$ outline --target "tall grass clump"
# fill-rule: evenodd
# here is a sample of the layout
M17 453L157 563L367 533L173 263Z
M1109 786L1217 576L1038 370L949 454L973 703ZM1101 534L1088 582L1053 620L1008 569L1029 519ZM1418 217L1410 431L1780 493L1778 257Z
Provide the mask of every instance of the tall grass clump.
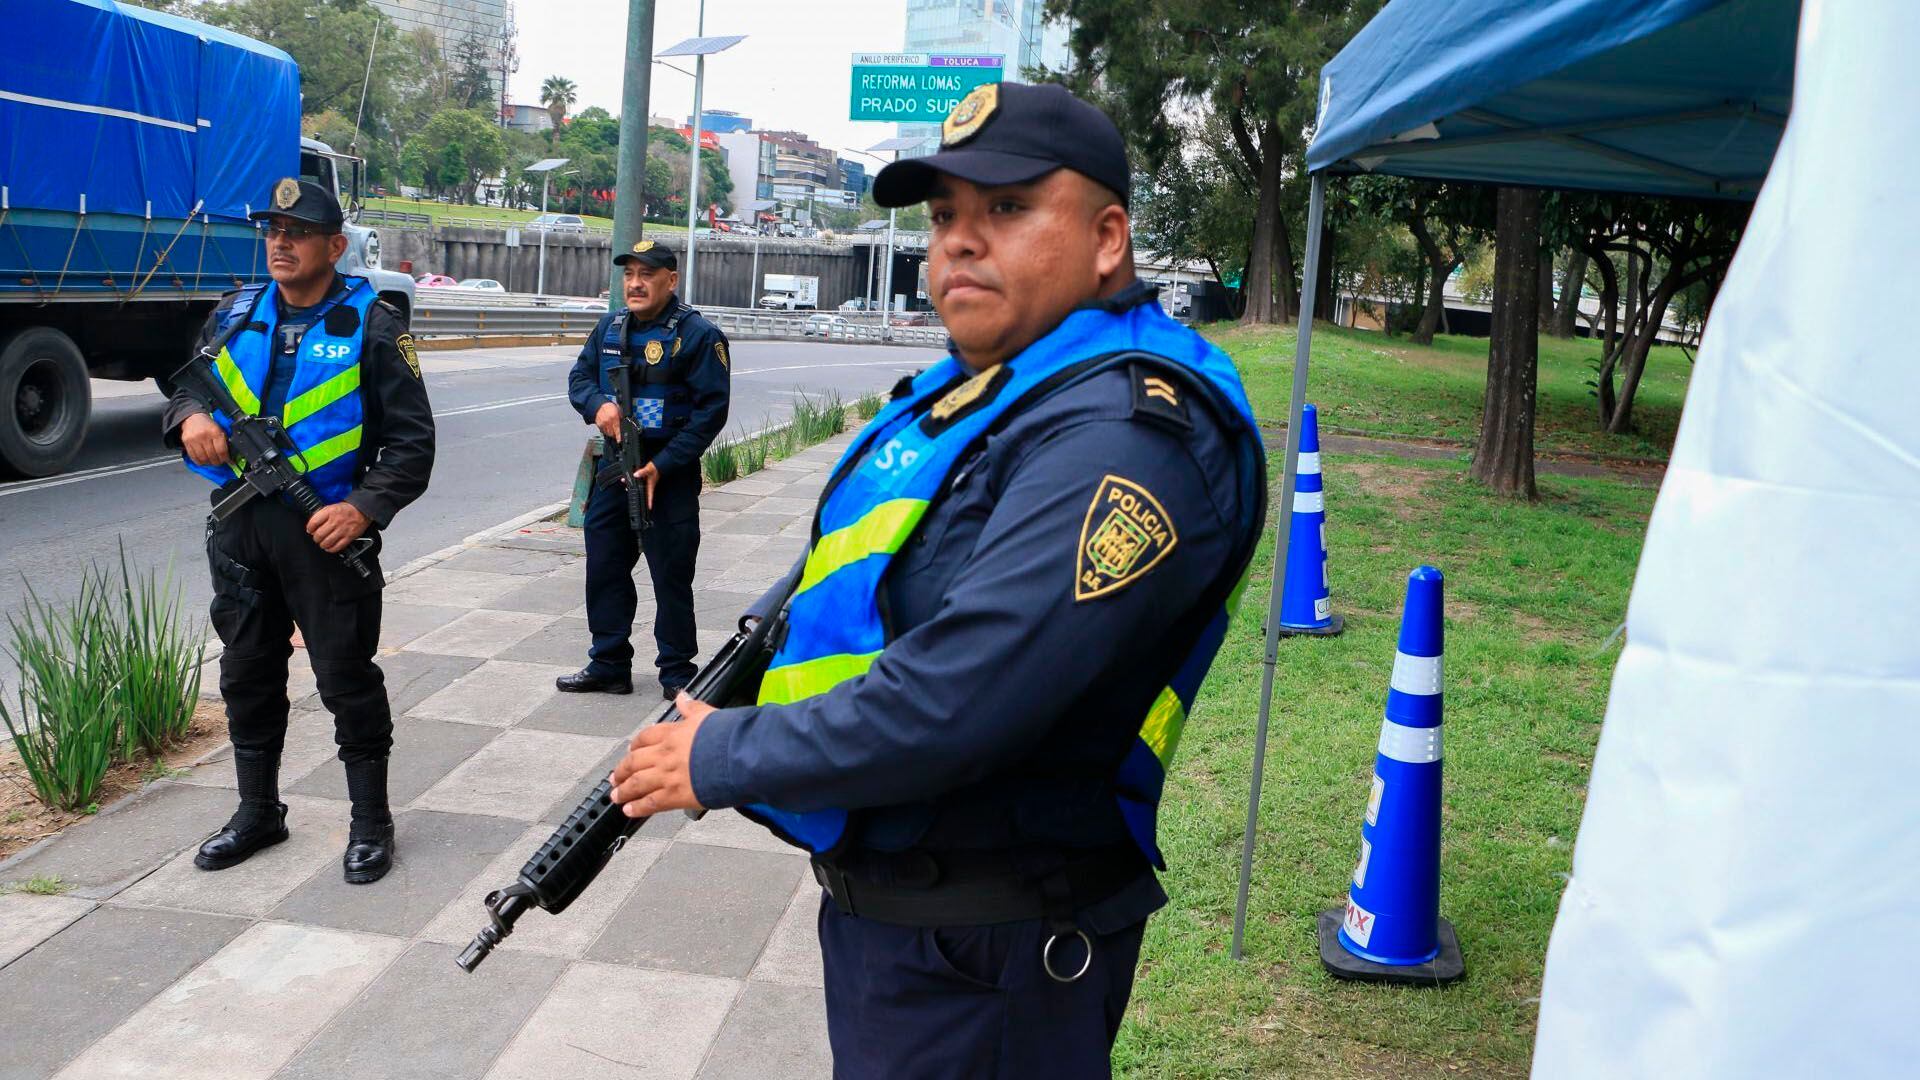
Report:
M42 600L28 584L24 612L8 618L9 652L20 675L11 701L0 693L0 714L40 800L59 809L76 810L89 805L114 760L133 760L137 754L156 755L188 735L200 690L201 628L184 613L182 597L171 574L132 568L122 545L116 574L93 563L82 574L78 596L60 605Z
M705 479L711 484L724 484L741 476L740 450L737 442L721 442L712 446L702 457L702 468Z
M757 436L742 441L738 444L740 455L741 475L749 475L765 468L769 456L770 446L765 436Z
M817 401L802 394L794 405L790 428L799 447L810 446L838 434L844 429L847 409L836 393Z
M23 612L8 616L9 653L20 675L12 705L0 693L0 720L7 728L39 799L63 810L79 810L91 803L110 765L118 742L116 636L110 622L113 605L102 576L92 569L82 576L80 594L61 607L44 601L29 587Z
M868 392L860 396L853 404L853 408L858 418L864 421L872 419L885 406L885 399L880 393Z
M189 731L200 689L202 631L183 611L182 597L169 567L164 577L151 569L136 572L129 567L123 542L119 551L119 616L108 628L117 668L116 693L121 725L121 757L131 760L137 751L154 755L185 738Z

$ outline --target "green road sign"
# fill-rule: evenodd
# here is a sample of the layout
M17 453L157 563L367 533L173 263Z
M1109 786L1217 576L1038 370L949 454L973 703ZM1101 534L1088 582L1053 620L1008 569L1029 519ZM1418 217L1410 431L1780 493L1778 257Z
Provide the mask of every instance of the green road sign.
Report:
M853 55L850 119L910 123L939 123L973 87L1004 80L1003 58L996 55L962 55L915 53L862 53Z

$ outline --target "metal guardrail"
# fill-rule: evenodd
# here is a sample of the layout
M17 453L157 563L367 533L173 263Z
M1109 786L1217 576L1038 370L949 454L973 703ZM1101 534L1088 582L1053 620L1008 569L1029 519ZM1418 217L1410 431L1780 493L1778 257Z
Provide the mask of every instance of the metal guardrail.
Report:
M411 330L418 337L542 336L552 334L584 334L590 332L604 312L603 302L561 298L540 298L592 306L547 307L440 302L441 298L422 295L413 315ZM876 323L856 322L839 316L839 322L823 325L810 322L819 313L758 311L751 309L703 308L701 313L731 337L747 339L789 339L943 346L947 339L943 327L882 327Z

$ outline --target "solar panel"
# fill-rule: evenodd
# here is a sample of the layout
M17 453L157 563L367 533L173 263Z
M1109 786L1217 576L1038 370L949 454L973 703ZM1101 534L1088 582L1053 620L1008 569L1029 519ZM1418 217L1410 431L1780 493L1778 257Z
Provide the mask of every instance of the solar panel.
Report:
M894 151L916 149L930 142L932 138L924 136L900 136L884 140L869 148L870 151Z
M656 57L699 56L715 54L732 47L745 39L745 35L719 36L699 37L687 39L655 54Z

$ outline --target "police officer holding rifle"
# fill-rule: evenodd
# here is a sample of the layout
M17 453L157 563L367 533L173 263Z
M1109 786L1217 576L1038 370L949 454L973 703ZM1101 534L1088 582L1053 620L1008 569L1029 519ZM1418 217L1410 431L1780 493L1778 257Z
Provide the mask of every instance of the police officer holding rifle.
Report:
M1258 431L1233 364L1217 349L1167 317L1134 274L1124 142L1109 118L1061 88L1000 83L973 90L946 119L939 153L889 164L873 188L881 205L929 205L929 289L952 339L952 355L903 385L838 464L817 509L813 543L790 587L787 630L751 706L717 709L681 696L681 722L642 729L613 774L610 798L634 818L675 808L735 807L810 853L823 894L818 923L836 1077L1102 1077L1129 997L1146 918L1167 900L1156 879L1155 811L1180 732L1240 594L1265 512L1266 472Z
M167 443L181 447L189 468L216 485L206 539L214 586L210 619L223 644L220 678L234 751L239 807L227 824L201 845L194 862L204 870L222 870L288 838L277 775L288 723L287 679L293 629L300 627L322 701L332 714L351 801L351 825L342 868L349 884L375 882L391 868L396 839L386 791L393 728L382 672L374 662L382 609L379 531L426 490L436 447L433 419L414 346L397 312L378 301L370 283L335 271L346 246L341 207L329 190L289 177L274 187L269 208L252 215L262 221L270 283L229 293L208 317L162 422Z
M655 607L654 631L660 687L668 701L694 677L697 642L692 590L698 546L702 455L725 426L729 401L729 344L718 328L677 298L677 256L653 241L641 240L613 259L623 274L623 307L599 320L569 376L570 401L584 420L598 427L604 442L585 516L586 602L591 642L587 667L555 680L560 691L631 694L633 648L629 641L639 598L631 575L643 551L651 578Z

